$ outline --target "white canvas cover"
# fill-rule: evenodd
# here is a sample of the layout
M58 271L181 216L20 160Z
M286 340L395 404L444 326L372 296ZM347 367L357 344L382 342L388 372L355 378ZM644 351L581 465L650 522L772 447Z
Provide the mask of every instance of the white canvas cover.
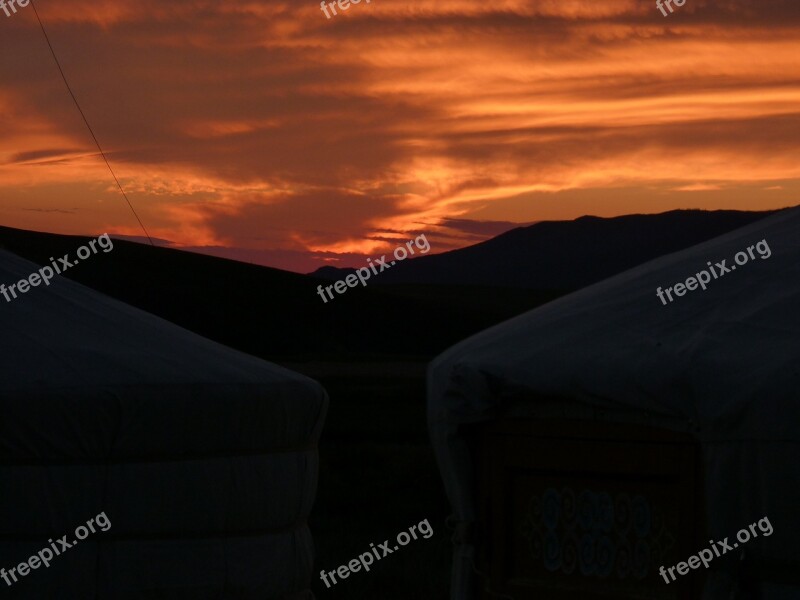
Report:
M306 523L316 491L318 463L316 445L327 407L327 396L321 385L301 375L228 348L58 276L49 287L36 287L9 303L0 296L0 462L0 567L14 567L66 533L74 540L74 529L104 511L112 525L108 532L94 534L10 587L0 580L0 596L12 598L67 598L71 600L184 599L239 598L244 599L307 598L313 557L312 541ZM40 269L37 265L0 250L0 283L12 284Z
M800 545L795 537L800 530L800 310L800 208L793 208L695 247L655 260L550 303L480 333L452 347L431 363L428 376L428 414L430 431L449 499L459 523L472 523L475 517L470 451L460 433L460 425L488 420L500 409L526 415L553 415L635 422L694 433L703 446L709 534L718 541L767 515L774 527L774 535L748 544L749 556L786 572L800 569ZM657 287L667 288L724 259L730 267L736 253L766 239L773 255L767 259L756 258L693 292L665 306L656 296ZM536 395L565 398L559 406L497 406L504 390L524 390ZM467 567L473 550L468 544L458 547L451 598L470 598ZM776 586L765 588L764 598L800 598L800 590ZM727 598L718 586L724 585L712 576L705 598Z

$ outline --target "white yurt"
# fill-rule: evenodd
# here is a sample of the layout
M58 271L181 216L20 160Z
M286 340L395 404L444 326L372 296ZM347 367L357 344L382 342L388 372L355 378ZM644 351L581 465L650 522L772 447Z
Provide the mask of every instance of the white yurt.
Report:
M328 404L327 394L318 383L288 370L228 348L58 276L47 286L40 284L8 302L0 296L0 327L3 337L0 365L0 564L10 583L0 579L0 596L25 599L66 598L74 600L192 599L299 600L309 598L314 545L306 522L315 497L318 471L317 445ZM36 273L40 266L0 250L0 282L8 286ZM50 546L62 549L47 565L17 567ZM89 534L79 528L101 513L110 526ZM54 546L63 537L71 547Z
M451 599L561 597L558 592L583 577L590 593L617 590L615 597L789 600L800 598L800 424L800 208L792 208L703 244L660 258L569 295L482 332L450 348L431 363L428 375L428 415L430 432L457 529ZM697 540L685 540L673 530L668 541L682 561L726 538L733 549L682 580L702 581L696 594L671 592L683 583L659 579L658 566L673 566L654 551L657 542L644 540L658 516L646 504L680 492L691 477L680 483L679 460L662 460L681 446L683 438L698 446L699 490ZM517 509L520 516L508 524L522 533L509 532L502 565L477 560L489 537L477 538L473 529L487 519L483 500L505 485L502 452L489 455L474 433L494 426L504 420L503 443L527 481L510 472L508 494L492 508L497 519ZM650 491L639 495L640 541L605 535L602 523L576 536L565 514L580 512L581 495L587 499L587 514L607 514L610 525L615 518L614 505L630 508L636 484ZM613 563L630 552L631 542L640 551L641 575ZM733 547L738 531L767 517L774 532L751 528L750 540ZM525 421L541 440L523 441L524 432L513 424ZM569 452L582 446L583 473L570 462ZM567 471L592 481L573 487ZM523 573L539 578L526 595ZM702 290L696 275L705 269L710 280ZM675 523L686 525L689 508L678 512ZM601 481L596 472L615 473L616 482ZM517 500L511 497L526 485L534 491ZM650 586L635 590L636 577L646 578ZM560 575L551 595L540 591ZM652 465L643 459L654 447ZM613 447L629 443L624 453ZM577 539L570 551L570 535Z

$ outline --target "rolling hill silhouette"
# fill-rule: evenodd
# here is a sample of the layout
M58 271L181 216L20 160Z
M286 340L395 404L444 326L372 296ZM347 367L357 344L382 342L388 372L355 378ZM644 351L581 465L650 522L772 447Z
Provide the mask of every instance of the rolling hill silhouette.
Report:
M357 287L325 304L316 293L317 286L352 270L326 268L317 275L304 275L210 256L116 240L113 252L97 255L66 272L65 276L226 345L275 361L324 359L341 361L404 358L425 360L463 338L555 298L660 255L695 244L767 216L768 212L704 211L675 211L658 215L637 215L607 219L584 217L570 222L547 222L516 229L481 244L447 253L407 260L371 279L367 288ZM89 238L40 233L0 227L0 246L41 265L50 263L49 257L72 253Z
M692 246L765 217L773 212L676 210L654 215L630 215L612 218L585 216L572 221L548 221L514 229L482 243L445 253L415 258L398 263L373 280L376 284L385 285L405 283L447 285L475 285L548 290L576 290L660 256ZM340 279L353 270L324 267L311 275L329 279Z
M230 260L114 239L114 251L96 255L64 273L66 277L219 342L251 354L279 362L322 358L341 361L375 358L413 357L424 360L466 336L557 297L560 293L511 290L499 303L495 289L469 288L464 290L456 286L410 286L357 288L324 304L317 292L317 286L328 282L310 276ZM49 257L71 255L91 238L34 232L0 227L0 246L40 265L50 264ZM4 302L0 296L0 311Z

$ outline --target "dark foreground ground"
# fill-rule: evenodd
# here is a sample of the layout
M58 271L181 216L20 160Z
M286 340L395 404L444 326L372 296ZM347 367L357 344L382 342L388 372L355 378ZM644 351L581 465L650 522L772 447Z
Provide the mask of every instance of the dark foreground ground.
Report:
M313 589L318 598L365 599L446 598L449 579L450 532L444 528L448 507L425 427L424 364L387 363L367 365L373 373L367 377L319 376L331 396L331 408L320 448L321 458L319 493L310 524L317 547L316 573ZM370 550L370 542L376 545L390 539L393 547L396 535L427 519L434 533L429 539L420 538L374 564L369 572L359 571L329 589L319 580L319 570L331 571ZM398 367L411 372L399 375ZM291 365L302 371L303 365Z

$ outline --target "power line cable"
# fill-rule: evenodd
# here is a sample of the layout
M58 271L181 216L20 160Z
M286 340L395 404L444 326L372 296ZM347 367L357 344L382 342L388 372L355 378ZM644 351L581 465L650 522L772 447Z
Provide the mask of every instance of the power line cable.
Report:
M30 0L33 9L53 58L67 89L79 112L93 139L102 157L119 189L151 245L155 246L153 241L139 216L133 206L115 173L108 159L84 113L66 77L62 67L58 59L35 5L34 0Z

